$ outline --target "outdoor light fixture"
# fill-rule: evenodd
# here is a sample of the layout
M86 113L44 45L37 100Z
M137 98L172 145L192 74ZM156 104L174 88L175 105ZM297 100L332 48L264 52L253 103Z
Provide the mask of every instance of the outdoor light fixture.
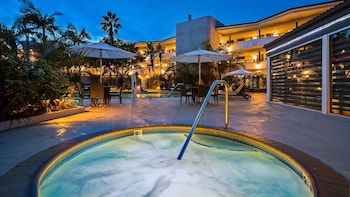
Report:
M291 55L287 53L285 56L286 60L290 60L291 56Z
M262 67L263 66L259 63L256 64L256 69L261 69Z

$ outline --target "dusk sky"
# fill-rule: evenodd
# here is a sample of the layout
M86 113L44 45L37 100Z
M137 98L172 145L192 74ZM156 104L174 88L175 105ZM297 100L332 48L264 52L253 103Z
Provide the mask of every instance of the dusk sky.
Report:
M191 14L193 19L209 15L226 25L230 25L257 21L291 8L325 2L330 2L326 0L287 0L280 1L272 0L246 0L242 1L222 0L176 0L172 1L156 0L61 0L54 1L50 0L32 0L35 6L39 8L43 14L51 15L55 12L61 12L63 16L57 16L56 24L62 28L66 28L68 23L75 25L80 32L83 27L93 36L92 41L98 41L100 37L107 35L101 28L102 16L110 11L116 14L122 27L119 30L117 37L130 41L157 41L167 39L175 36L176 32L176 24L186 21L189 14ZM0 0L0 22L10 27L18 15L20 8L23 4L18 0Z

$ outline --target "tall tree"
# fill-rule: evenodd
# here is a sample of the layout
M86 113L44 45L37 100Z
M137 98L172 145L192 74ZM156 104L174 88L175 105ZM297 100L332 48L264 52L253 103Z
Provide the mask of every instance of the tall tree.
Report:
M110 63L105 65L111 70L111 71L115 73L118 78L119 76L121 80L122 79L126 77L128 73L131 69L139 69L138 63L144 61L144 57L138 54L138 47L136 47L136 43L134 42L126 42L123 40L119 38L117 38L115 42L115 46L121 49L132 52L137 54L134 58L130 59L113 59L109 60ZM122 84L122 81L117 83ZM109 40L105 40L103 41L107 41Z
M164 52L165 49L164 48L159 42L158 45L156 47L156 51L158 54L159 59L160 61L160 65L162 61L162 56Z
M146 45L147 43L147 48L145 52L145 55L148 56L149 56L149 58L151 65L152 70L154 73L154 57L156 53L156 49L154 47L154 43L152 42L147 42Z
M36 7L35 7L33 3L29 2L26 7L22 10L21 11L22 14L24 14L25 20L32 24L35 29L36 34L37 38L41 41L44 47L44 52L46 52L47 44L47 40L50 35L54 38L59 31L59 28L55 23L56 16L60 16L63 14L59 12L54 12L54 13L50 15L46 14L42 14L41 10Z
M83 43L87 43L87 40L91 39L91 36L89 32L84 28L79 32L76 27L72 24L68 24L67 28L64 32L62 36L62 37L67 45L71 46L75 46L79 45Z
M159 61L159 70L158 85L159 89L160 87L160 82L162 78L161 75L161 70L162 60L162 56L164 52L165 49L164 48L159 42L156 47L156 52L158 53Z
M103 30L107 32L109 40L109 44L114 45L114 34L117 34L120 27L122 26L119 23L119 19L116 14L115 14L110 11L109 10L105 16L102 16L103 20L101 23L102 29Z
M30 48L29 44L30 40L30 36L35 33L33 25L30 22L28 17L25 17L25 15L20 15L20 17L16 19L16 20L12 28L15 32L15 36L16 36L18 40L22 40L21 39L23 35L25 38L25 47L24 45L26 60L29 61L29 48Z

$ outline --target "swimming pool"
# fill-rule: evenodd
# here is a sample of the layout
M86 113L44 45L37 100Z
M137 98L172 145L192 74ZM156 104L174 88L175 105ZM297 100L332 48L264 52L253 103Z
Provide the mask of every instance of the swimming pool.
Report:
M153 126L151 127L135 128L117 131L98 136L78 144L53 158L42 170L39 174L36 185L37 195L42 196L153 196L286 196L314 196L314 184L307 171L290 157L282 152L251 138L232 132L209 128L197 128L195 133L182 160L176 158L185 139L185 135L191 128L186 126Z

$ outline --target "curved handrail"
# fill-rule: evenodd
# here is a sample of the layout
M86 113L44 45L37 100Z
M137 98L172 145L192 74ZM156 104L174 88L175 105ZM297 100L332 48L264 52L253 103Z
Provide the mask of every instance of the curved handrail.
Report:
M164 97L168 97L173 91L177 89L178 86L183 85L185 84L183 83L177 83L176 86Z
M224 80L215 80L212 84L207 94L199 111L196 117L191 129L177 158L179 160L181 160L184 153L197 125L205 108L206 107L210 97L211 97L211 93L212 93L216 85L220 84L225 86L225 128L229 127L228 126L228 108L229 110L228 103L228 83Z

